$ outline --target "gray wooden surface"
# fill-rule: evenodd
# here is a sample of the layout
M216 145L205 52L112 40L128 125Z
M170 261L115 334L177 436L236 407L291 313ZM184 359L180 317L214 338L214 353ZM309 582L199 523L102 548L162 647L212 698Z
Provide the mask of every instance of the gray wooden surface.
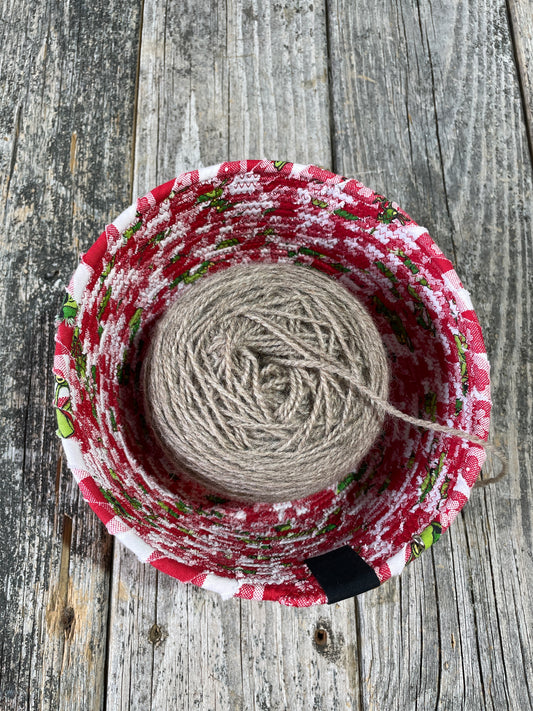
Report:
M279 0L102 2L4 2L0 8L1 347L0 352L0 711L124 709L287 710L533 709L532 500L531 432L533 428L532 305L533 284L532 211L533 3L529 0L470 2L455 0ZM353 600L304 610L241 600L221 601L215 594L186 586L145 566L111 537L83 501L61 458L51 404L54 318L77 257L133 198L184 170L242 157L266 157L316 163L357 178L398 202L429 231L453 263L472 296L483 329L492 369L494 440L509 450L510 474L502 483L478 490L445 536L398 578ZM495 474L496 465L489 459L483 475ZM326 644L317 642L316 630L325 630Z

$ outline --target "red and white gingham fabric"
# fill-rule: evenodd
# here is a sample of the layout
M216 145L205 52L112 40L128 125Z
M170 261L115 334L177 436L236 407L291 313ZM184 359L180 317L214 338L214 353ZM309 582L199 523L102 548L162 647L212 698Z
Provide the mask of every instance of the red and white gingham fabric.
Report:
M296 280L300 269L315 268L340 281L365 303L381 332L392 374L390 401L401 411L487 438L491 408L489 366L480 327L469 297L452 266L427 233L396 205L358 182L317 167L277 161L253 160L222 164L183 174L140 198L107 227L82 259L69 285L56 336L54 406L68 464L87 502L111 532L141 559L172 576L230 597L275 601L295 607L326 603L326 595L303 561L347 544L372 567L381 582L397 574L445 531L466 502L486 456L482 447L452 436L436 434L387 417L382 434L360 468L327 489L304 499L276 504L245 504L223 499L184 478L158 448L144 422L138 372L155 322L168 306L198 279L234 264L253 261L293 263Z

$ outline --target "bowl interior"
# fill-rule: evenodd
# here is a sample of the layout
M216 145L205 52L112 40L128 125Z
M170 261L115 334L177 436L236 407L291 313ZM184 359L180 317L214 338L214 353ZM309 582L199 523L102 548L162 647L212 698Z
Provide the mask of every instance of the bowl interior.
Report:
M198 281L232 265L245 262L286 262L296 270L317 269L342 283L364 303L374 319L385 345L392 374L390 400L401 412L466 430L479 406L470 389L472 363L454 292L443 276L443 268L427 232L389 202L353 180L333 183L276 170L270 173L245 172L168 185L156 195L138 202L137 211L125 229L108 228L98 268L91 274L78 312L73 341L72 404L82 451L98 488L113 509L146 542L178 562L220 575L247 578L252 584L285 583L305 589L311 575L303 560L348 543L376 569L401 550L414 534L429 526L453 492L470 448L464 441L424 430L387 416L380 437L360 467L330 487L307 498L276 504L248 504L220 498L179 474L155 442L145 422L139 381L141 365L153 328L167 306Z

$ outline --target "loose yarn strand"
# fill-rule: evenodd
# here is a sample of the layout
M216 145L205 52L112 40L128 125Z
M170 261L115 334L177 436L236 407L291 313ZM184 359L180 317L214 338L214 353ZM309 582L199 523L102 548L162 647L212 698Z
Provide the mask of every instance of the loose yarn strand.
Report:
M488 479L476 481L476 486L486 486L502 480L508 473L508 460L502 450L492 443L470 433L438 423L433 423L404 413L393 406L388 400L381 398L364 385L346 370L338 368L333 360L328 359L326 354L321 353L322 362L305 360L305 366L310 367L324 365L323 360L330 360L330 368L350 383L376 407L397 419L428 430L458 437L479 445L498 458L501 463L501 470L497 475ZM290 343L298 350L298 345L293 338ZM298 361L292 361L292 365L303 364Z
M320 490L357 468L378 437L386 415L427 430L462 438L495 454L504 466L496 479L484 481L482 486L504 478L508 461L495 445L467 432L405 414L388 402L391 373L383 341L368 310L351 291L324 274L309 270L297 271L287 264L247 264L223 270L185 291L159 322L144 364L142 379L147 419L161 445L193 478L220 493L250 501L288 501Z
M486 486L501 481L508 473L508 460L502 450L492 443L485 440L475 435L438 423L434 423L408 415L402 412L393 406L387 401L373 394L370 390L360 383L354 382L351 377L350 380L360 392L364 395L375 405L384 411L396 418L422 428L433 431L459 437L465 440L482 446L486 451L491 453L499 459L502 465L499 473L492 478L477 481L475 486Z

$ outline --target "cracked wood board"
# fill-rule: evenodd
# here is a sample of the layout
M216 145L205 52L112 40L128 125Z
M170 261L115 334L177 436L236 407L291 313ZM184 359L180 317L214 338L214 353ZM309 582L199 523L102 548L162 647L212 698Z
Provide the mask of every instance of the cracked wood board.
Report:
M475 709L531 708L531 628L533 608L529 591L533 582L531 562L531 460L527 450L533 419L532 399L531 320L533 286L531 224L532 171L509 19L505 2L480 4L450 2L354 3L336 0L330 4L330 43L336 166L343 174L363 176L369 185L393 199L425 227L452 262L471 296L482 327L492 368L491 377L493 400L492 437L509 452L510 475L497 485L472 491L471 499L444 537L397 579L357 599L361 628L362 709L391 709L415 708ZM483 475L492 476L500 469L496 459L489 457Z
M0 537L0 708L4 711L104 708L105 696L106 637L112 538L82 499L71 474L63 464L52 404L54 385L51 371L54 349L55 319L81 249L85 249L129 199L135 77L140 7L104 2L66 4L53 0L47 3L4 3L0 23L0 69L2 100L0 115L0 158L2 229L0 236L2 343L0 350L0 450L2 454Z

